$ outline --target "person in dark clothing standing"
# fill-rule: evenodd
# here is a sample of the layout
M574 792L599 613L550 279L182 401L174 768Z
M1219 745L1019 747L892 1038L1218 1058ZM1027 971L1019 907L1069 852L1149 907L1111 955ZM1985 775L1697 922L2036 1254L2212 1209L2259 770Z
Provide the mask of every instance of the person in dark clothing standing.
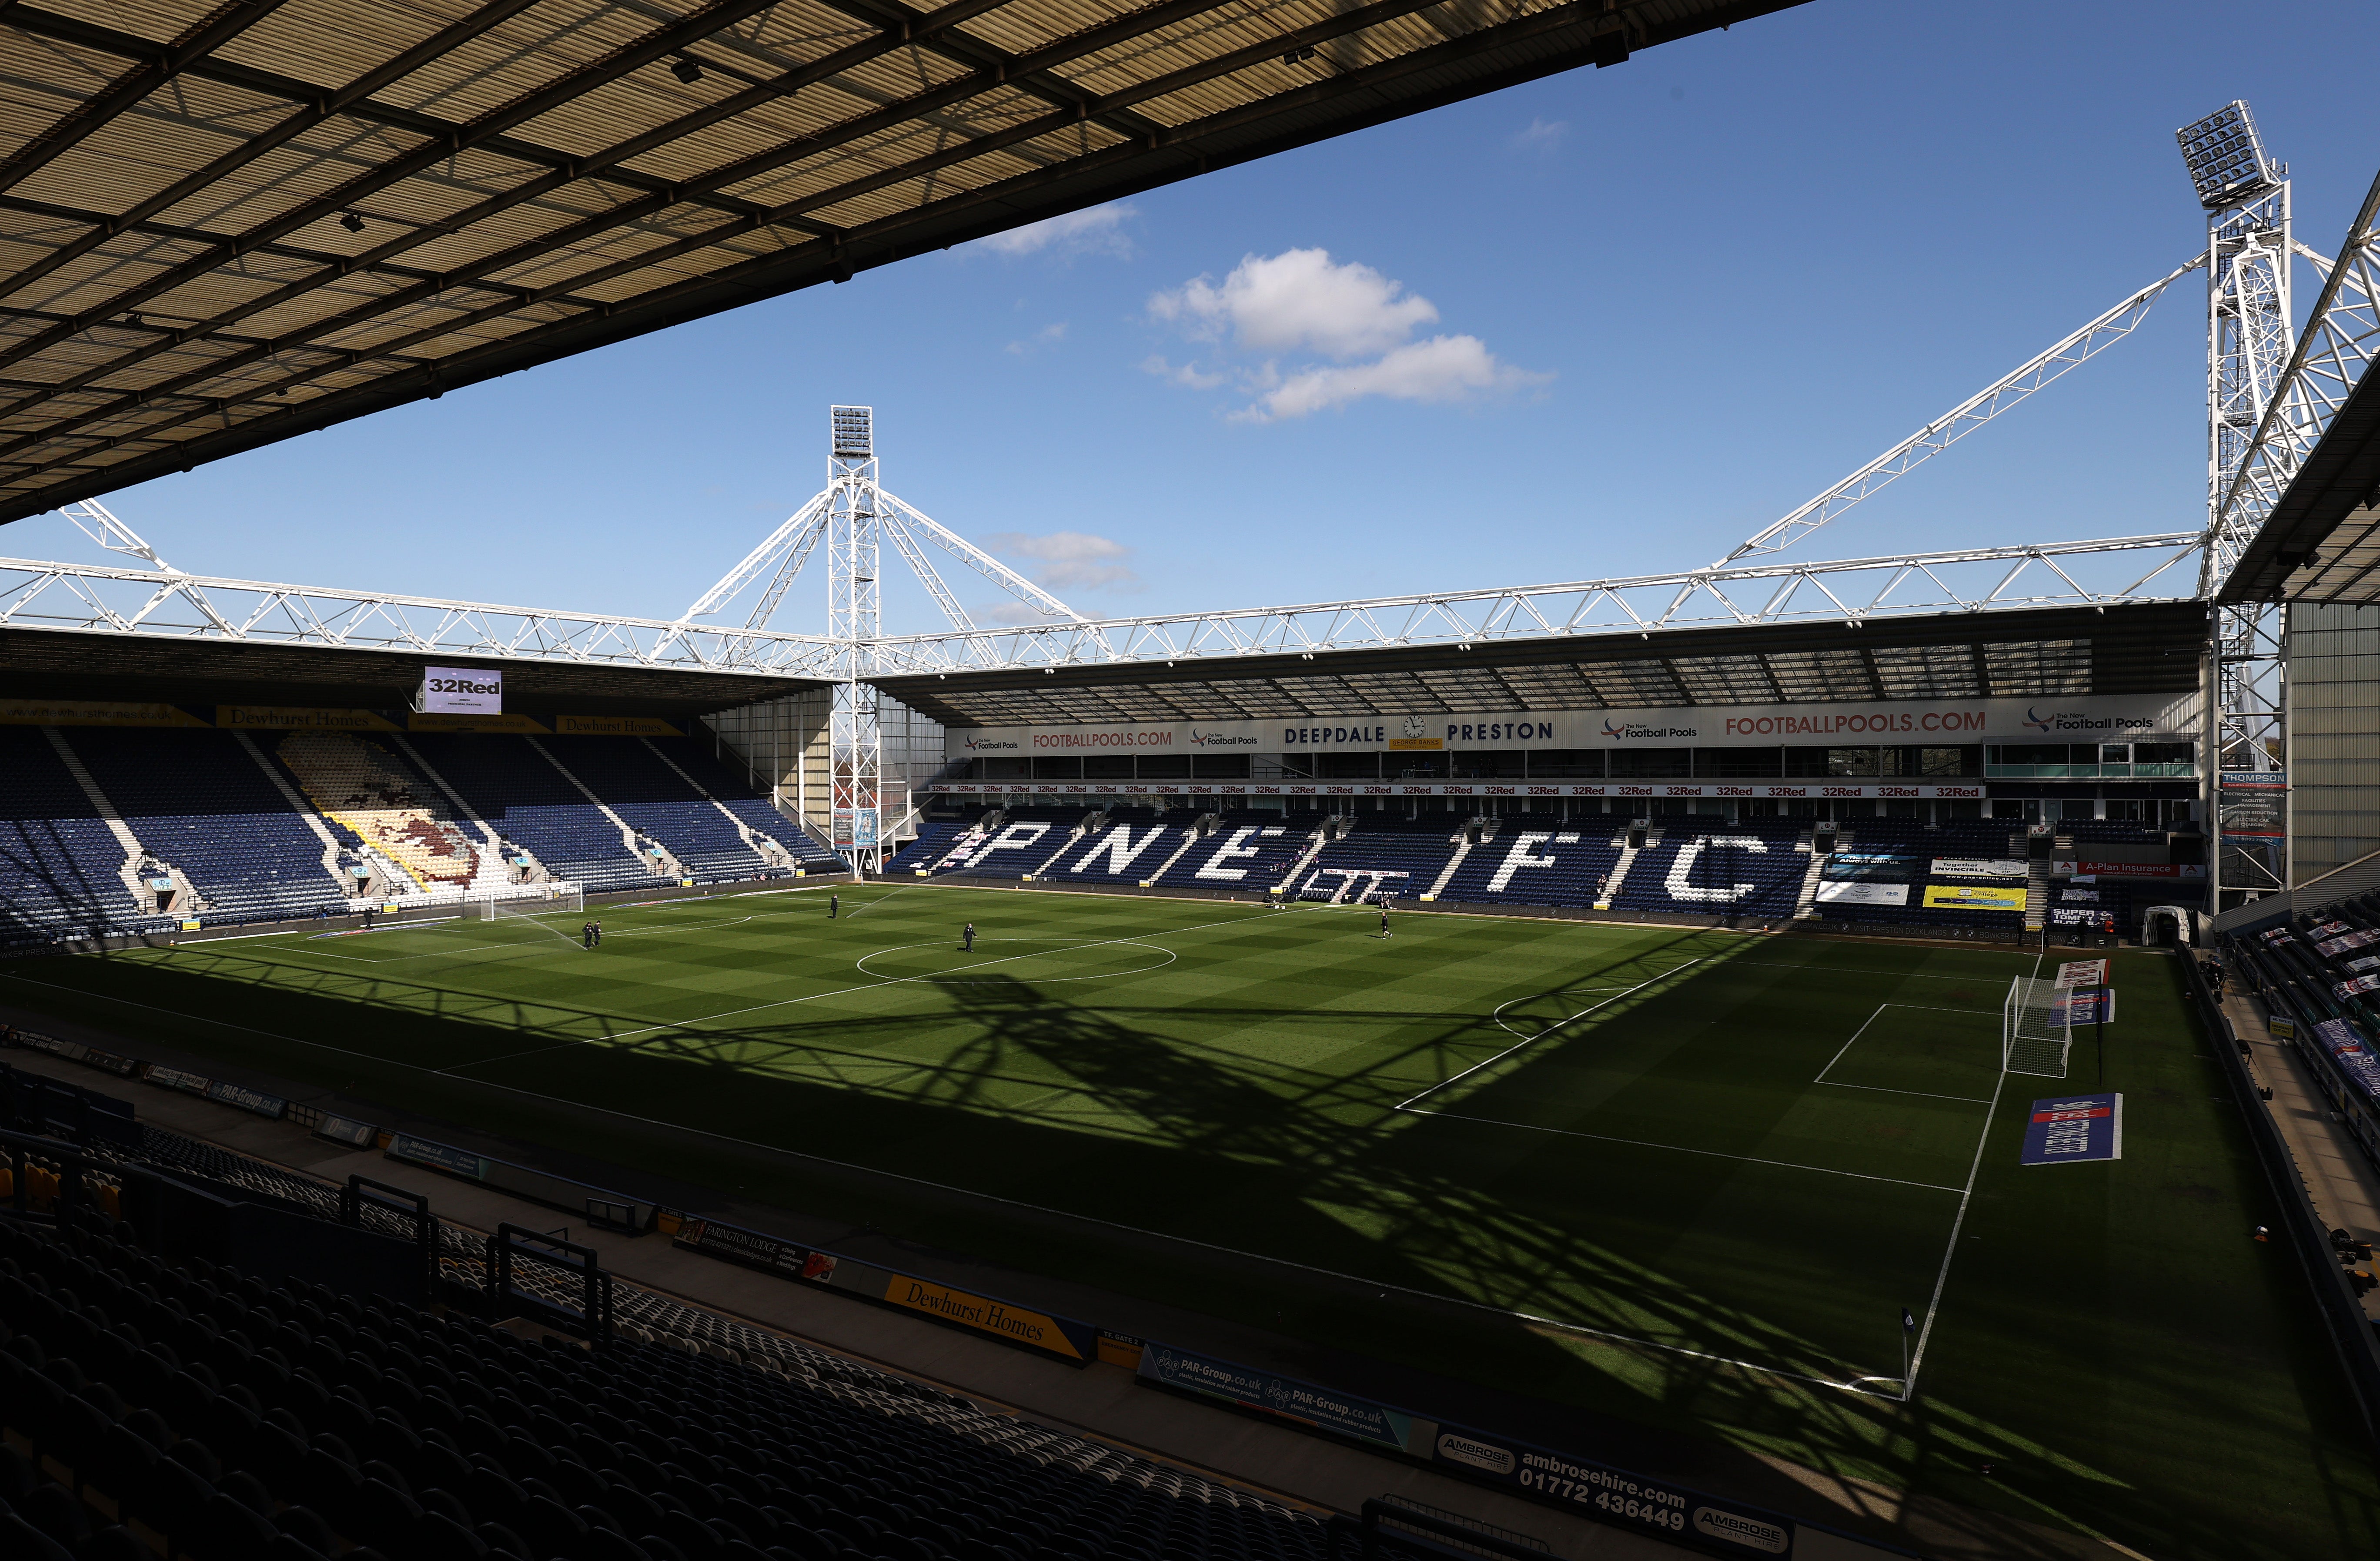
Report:
M839 895L830 895L830 919L839 919Z
M976 930L973 923L970 921L965 924L963 931L963 951L971 953L973 944L976 938Z

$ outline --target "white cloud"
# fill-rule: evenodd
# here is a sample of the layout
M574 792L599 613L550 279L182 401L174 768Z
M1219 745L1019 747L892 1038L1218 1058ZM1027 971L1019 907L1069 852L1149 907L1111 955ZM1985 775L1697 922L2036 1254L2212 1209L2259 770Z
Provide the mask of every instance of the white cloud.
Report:
M1515 152L1548 154L1559 150L1566 139L1569 128L1566 121L1546 121L1539 117L1533 117L1530 125L1512 137L1509 145Z
M1398 348L1372 363L1313 368L1292 375L1233 416L1241 421L1269 421L1299 417L1369 396L1428 403L1452 402L1546 383L1553 376L1515 368L1498 360L1475 335L1441 335Z
M1296 249L1270 257L1247 256L1218 287L1206 275L1150 299L1150 313L1197 338L1214 340L1229 331L1242 347L1267 353L1308 348L1341 360L1382 351L1407 339L1417 327L1438 321L1438 311L1426 298L1404 293L1402 284L1360 262L1338 263L1322 249Z
M1053 346L1064 338L1068 327L1066 322L1058 322L1044 326L1028 338L1010 342L1004 349L1014 355L1027 356L1043 348Z
M1062 531L1041 536L1010 532L997 533L985 538L985 545L995 554L1033 560L1047 566L1033 577L1036 582L1053 591L1074 589L1136 589L1142 581L1124 562L1134 550L1111 539L1075 531Z
M1131 237L1121 228L1125 219L1136 215L1136 209L1125 204L1107 203L998 233L978 241L978 246L1014 259L1046 252L1067 259L1085 254L1102 254L1129 259L1135 251Z
M1236 421L1265 422L1298 418L1371 396L1431 404L1472 399L1550 382L1551 375L1521 369L1499 360L1475 335L1439 335L1416 343L1414 334L1440 317L1434 304L1367 265L1334 260L1321 249L1298 249L1269 257L1247 256L1220 285L1205 275L1150 299L1149 314L1194 340L1214 344L1222 362L1177 364L1152 355L1140 367L1172 383L1200 391L1233 384L1250 401L1231 415Z
M1194 362L1174 366L1162 355L1153 355L1140 364L1143 371L1165 379L1172 383L1196 389L1211 389L1227 383L1230 376L1222 373L1201 372Z

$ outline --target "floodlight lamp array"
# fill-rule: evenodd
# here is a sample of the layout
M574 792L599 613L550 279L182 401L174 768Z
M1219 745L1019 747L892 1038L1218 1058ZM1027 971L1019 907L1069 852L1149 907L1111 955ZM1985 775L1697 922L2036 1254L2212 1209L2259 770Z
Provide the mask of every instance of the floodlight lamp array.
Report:
M2214 113L2175 132L2203 208L2212 211L2238 203L2278 183L2286 175L2286 166L2272 161L2266 154L2249 107L2243 101L2236 100Z
M865 407L838 407L831 408L831 434L832 457L837 459L864 460L872 458L872 409Z

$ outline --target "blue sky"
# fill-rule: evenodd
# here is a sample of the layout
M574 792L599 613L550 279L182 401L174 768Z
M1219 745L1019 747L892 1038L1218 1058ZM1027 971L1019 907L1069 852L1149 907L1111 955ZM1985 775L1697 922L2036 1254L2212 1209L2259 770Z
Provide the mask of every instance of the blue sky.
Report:
M1702 564L2201 247L2204 232L2170 132L2240 96L2294 173L2299 238L2331 250L2380 161L2368 92L2369 5L2269 0L2254 8L2116 0L1985 6L1819 0L1791 11L1147 194L1051 230L917 259L124 491L107 501L185 569L658 616L674 616L823 481L826 406L873 404L886 486L945 525L985 542L1093 616L1654 572ZM2203 514L2203 287L2193 276L2168 292L2142 331L1802 545L1812 557L2189 529ZM55 515L10 527L0 551L47 557L89 555ZM797 583L778 627L823 627L823 576ZM936 628L920 593L890 593L887 629ZM987 584L953 577L970 605L1001 600ZM2300 269L2301 311L2319 284Z

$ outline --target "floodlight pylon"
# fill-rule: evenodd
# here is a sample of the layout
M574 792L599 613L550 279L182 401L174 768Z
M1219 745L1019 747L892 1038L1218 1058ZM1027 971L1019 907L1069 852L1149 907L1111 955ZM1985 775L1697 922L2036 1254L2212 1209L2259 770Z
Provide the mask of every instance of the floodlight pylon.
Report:
M877 689L865 677L868 652L880 635L881 506L872 439L872 408L838 406L831 409L830 468L824 516L829 570L829 636L836 647L839 664L830 718L830 773L832 843L856 872L872 872L881 868L881 738Z
M2245 544L2225 528L2225 500L2246 461L2293 353L2291 192L2286 165L2270 157L2245 102L2237 100L2175 133L2207 221L2207 528L2200 591L2212 597ZM2216 829L2209 872L2216 907L2288 886L2287 848L2234 847L2219 830L2222 774L2285 768L2285 607L2269 604L2218 604L2212 616L2208 653L2204 750L2210 787L2206 810Z

